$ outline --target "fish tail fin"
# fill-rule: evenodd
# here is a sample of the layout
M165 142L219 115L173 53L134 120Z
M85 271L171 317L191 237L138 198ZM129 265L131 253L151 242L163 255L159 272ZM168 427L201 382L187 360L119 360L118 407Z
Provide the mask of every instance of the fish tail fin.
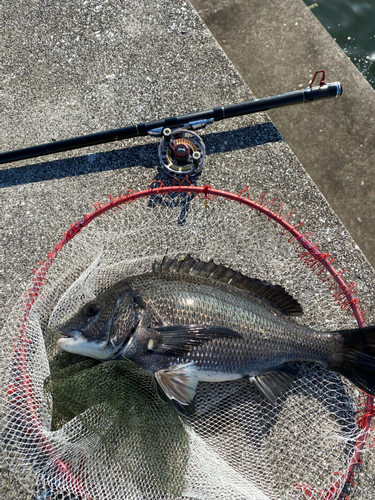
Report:
M344 376L369 395L375 396L375 325L367 327L349 330L345 330L337 332L340 336L342 340L342 346L340 351L332 368Z

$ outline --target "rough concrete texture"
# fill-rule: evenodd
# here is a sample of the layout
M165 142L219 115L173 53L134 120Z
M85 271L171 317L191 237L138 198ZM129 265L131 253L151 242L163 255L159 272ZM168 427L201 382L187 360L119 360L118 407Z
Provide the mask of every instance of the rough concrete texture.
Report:
M282 135L371 263L375 267L375 238L373 208L375 200L375 91L306 6L302 0L283 0L275 3L270 0L223 0L193 0L192 2L215 37L257 98L273 95L306 87L316 70L325 69L327 82L340 81L343 86L343 96L336 102L318 102L311 105L284 108L270 111L269 115Z
M2 126L1 150L5 151L140 122L251 99L252 93L189 3L182 0L106 1L94 1L11 0L1 5L0 28L2 73L0 119ZM107 195L147 187L156 175L157 146L154 138L144 138L109 144L1 166L0 188L1 294L0 314L2 323L39 263L72 223L91 211L93 202L105 200ZM369 323L375 321L374 272L362 253L286 143L281 138L265 113L219 122L204 132L209 155L199 184L206 184L236 192L250 184L251 196L256 199L262 192L277 197L289 210L293 209L320 243L322 249L331 253L338 269L348 268L347 281L355 281ZM277 85L263 90L267 94L282 92L306 83L307 71L295 72L290 86L288 71L280 72ZM338 99L332 102L314 103L326 117L337 112L345 105ZM22 498L4 474L0 481L2 498ZM302 148L308 148L312 139L324 143L330 136L310 132L306 135L301 135ZM366 489L374 468L369 460L361 473ZM328 72L327 79L342 79L346 94L350 95L350 84L339 74ZM275 50L274 27L268 26L270 50ZM358 175L341 184L344 190L356 186ZM287 14L281 9L276 13L279 18ZM295 126L303 130L303 123L294 121ZM355 123L355 110L351 109L352 122ZM372 498L358 494L352 498ZM362 88L362 99L369 96ZM290 111L280 109L279 115ZM291 30L291 20L285 29ZM264 96L257 87L257 95ZM364 140L363 147L371 147Z

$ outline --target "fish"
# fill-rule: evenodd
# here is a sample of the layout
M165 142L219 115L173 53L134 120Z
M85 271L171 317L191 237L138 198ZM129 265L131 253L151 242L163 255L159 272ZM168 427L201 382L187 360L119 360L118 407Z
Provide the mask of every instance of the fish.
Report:
M318 331L296 322L294 318L303 314L302 306L281 286L250 277L212 260L206 262L188 255L181 258L171 258L166 255L161 262L155 261L150 272L122 279L88 302L60 328L61 336L57 342L58 346L65 351L90 357L102 361L127 359L151 372L170 403L184 416L194 415L196 390L199 382L222 382L246 377L268 401L273 401L287 390L297 375L301 362L313 362L321 364L345 377L369 395L375 396L375 326L328 332Z

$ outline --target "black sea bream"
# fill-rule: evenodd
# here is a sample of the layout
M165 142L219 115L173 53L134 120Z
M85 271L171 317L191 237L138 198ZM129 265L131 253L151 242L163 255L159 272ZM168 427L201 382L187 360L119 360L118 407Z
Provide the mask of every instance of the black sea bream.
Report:
M298 370L294 362L309 361L320 363L342 374L367 393L375 395L375 327L324 333L299 325L290 317L302 314L301 306L281 287L250 278L212 261L207 263L188 257L172 260L166 256L161 263L155 263L152 272L119 281L84 307L60 329L65 337L58 339L58 345L66 351L102 360L129 359L153 373L165 394L178 410L186 414L193 412L193 401L199 381L218 382L247 377L267 399L272 401L289 386Z

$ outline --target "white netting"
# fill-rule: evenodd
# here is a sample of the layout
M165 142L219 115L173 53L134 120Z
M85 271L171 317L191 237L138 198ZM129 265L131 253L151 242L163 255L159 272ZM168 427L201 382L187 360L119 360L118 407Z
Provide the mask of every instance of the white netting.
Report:
M29 318L22 331L22 306L17 305L2 332L0 439L6 460L0 466L9 469L28 492L42 498L127 499L196 499L281 500L306 498L307 486L302 492L298 485L307 485L318 500L322 499L333 483L337 491L328 498L336 499L345 481L345 471L352 460L361 431L356 422L360 391L340 376L314 364L304 364L291 388L273 404L263 400L247 380L213 384L199 383L196 403L197 415L189 419L183 418L159 396L155 380L135 365L125 361L100 362L61 351L57 346L58 326L95 295L123 277L150 271L153 262L167 254L173 257L189 253L194 257L227 265L247 275L284 286L303 306L304 314L298 321L320 330L333 330L356 326L354 319L340 309L327 285L298 258L295 247L274 223L243 205L223 199L208 203L198 198L190 203L187 220L183 227L177 224L181 208L157 204L150 208L148 199L142 199L97 218L62 249L47 274L47 280L31 309Z

